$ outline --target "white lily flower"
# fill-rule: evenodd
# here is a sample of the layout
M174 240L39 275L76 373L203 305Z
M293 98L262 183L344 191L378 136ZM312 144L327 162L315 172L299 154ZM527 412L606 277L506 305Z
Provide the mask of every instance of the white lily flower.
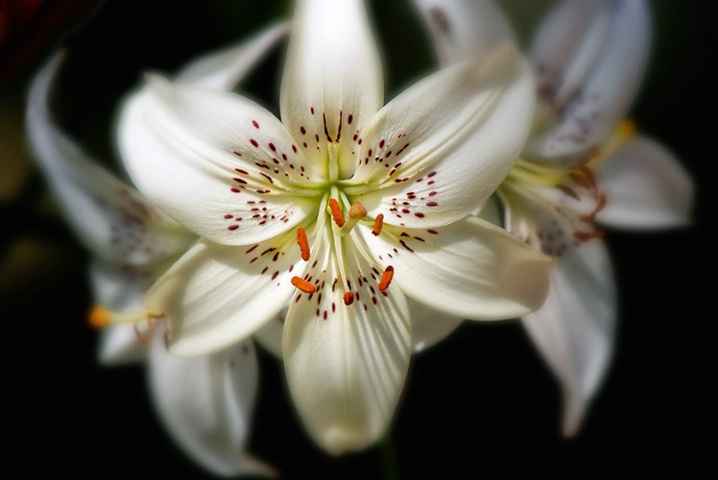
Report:
M290 393L308 431L319 445L333 455L366 447L383 434L398 401L408 368L413 343L407 297L451 316L480 320L504 319L523 315L543 304L550 260L503 230L477 218L467 217L503 181L528 134L534 99L531 72L512 47L501 48L489 59L448 68L420 81L382 108L383 84L379 57L362 1L307 0L298 2L281 88L280 105L282 121L251 100L229 93L182 87L155 76L125 106L119 122L119 145L127 168L137 187L167 214L203 238L154 285L145 299L148 315L171 319L170 351L182 356L206 354L231 345L258 331L289 304L283 329L283 355Z
M645 3L640 0L566 0L558 3L545 19L533 42L530 55L538 80L538 107L530 137L518 162L498 191L506 211L506 227L530 244L559 259L551 275L551 289L543 308L523 317L523 323L532 340L560 382L564 393L563 435L570 436L578 431L589 405L600 386L612 356L616 319L616 290L610 260L599 231L593 228L593 222L621 228L642 229L676 227L688 224L693 196L692 181L674 156L648 138L636 134L632 122L622 120L635 94L644 71L649 48L650 21ZM492 1L450 0L415 0L433 36L441 62L450 64L481 55L513 35Z
M72 228L94 257L91 273L95 301L117 312L134 312L141 308L141 297L157 278L197 240L196 236L159 211L135 190L102 168L68 137L53 124L48 107L48 98L62 55L56 55L35 77L31 89L27 114L27 126L32 150ZM162 420L176 442L195 461L212 472L222 475L275 475L273 469L245 452L244 447L250 430L258 379L258 366L253 344L248 340L223 351L190 359L180 359L168 353L165 347L165 329L161 327L152 332L139 332L129 324L109 325L102 333L99 355L101 363L112 365L146 360L151 397ZM266 30L250 41L201 58L177 75L177 81L214 88L232 89L265 52L287 33L287 24L279 24Z

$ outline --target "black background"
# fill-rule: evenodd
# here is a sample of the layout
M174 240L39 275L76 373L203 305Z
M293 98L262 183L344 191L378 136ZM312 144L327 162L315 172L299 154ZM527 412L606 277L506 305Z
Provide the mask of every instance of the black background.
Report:
M556 385L518 324L465 325L443 344L415 358L391 432L398 474L405 479L443 478L572 477L622 478L636 474L688 478L715 477L717 448L716 283L714 164L716 160L716 4L711 2L652 1L656 37L644 86L631 114L643 133L655 137L680 157L697 182L694 226L680 231L634 234L611 231L607 239L615 261L621 308L615 360L580 435L566 442L559 434L560 396ZM50 208L43 181L30 171L12 206L2 204L3 267L11 263L15 241L38 244L42 260L21 265L16 280L3 278L0 311L4 326L4 437L11 446L0 469L32 475L61 473L102 478L161 475L201 478L207 475L177 451L156 418L148 401L142 368L104 368L95 363L96 334L83 323L90 300L85 271L87 256ZM202 51L248 35L287 9L272 2L186 1L105 2L94 16L65 39L71 51L59 89L58 113L64 127L98 157L113 165L110 128L118 101L147 68L169 72ZM287 400L280 366L261 351L261 387L250 450L279 469L285 479L312 478L367 479L384 478L384 451L379 448L338 458L327 457L306 438ZM431 67L427 41L404 1L372 3L386 59L390 95ZM273 55L249 80L245 87L271 107L279 55ZM30 72L43 60L41 55L4 88L1 108L19 109Z

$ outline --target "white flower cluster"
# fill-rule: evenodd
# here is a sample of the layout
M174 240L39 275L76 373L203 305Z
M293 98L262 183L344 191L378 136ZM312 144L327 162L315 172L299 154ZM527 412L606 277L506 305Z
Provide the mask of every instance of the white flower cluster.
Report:
M334 455L367 448L385 434L403 389L412 354L442 340L462 322L519 318L563 387L565 402L563 432L575 434L610 362L616 319L616 296L610 261L597 225L633 228L665 228L688 224L693 194L691 180L670 153L637 132L624 117L640 82L649 48L650 25L644 1L561 1L549 12L524 57L503 15L490 1L418 0L414 2L434 42L441 68L385 103L382 64L362 0L298 0L292 22L274 25L238 46L198 59L171 79L153 75L123 103L117 134L119 151L134 187L105 172L52 122L47 102L61 56L54 57L34 80L28 108L28 129L33 150L77 234L96 257L92 267L98 306L90 314L93 325L104 328L101 360L107 364L146 360L152 396L168 429L190 456L215 474L272 474L272 469L245 452L258 381L254 339L283 361L290 394L308 434L326 451ZM287 35L289 40L280 90L280 118L232 90L260 59Z

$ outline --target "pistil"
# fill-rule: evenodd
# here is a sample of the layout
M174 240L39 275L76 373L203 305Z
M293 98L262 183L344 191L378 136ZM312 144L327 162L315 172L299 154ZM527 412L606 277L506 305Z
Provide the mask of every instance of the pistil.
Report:
M362 219L367 215L367 211L365 207L359 202L355 201L350 208L348 214L348 218L343 226L340 230L339 234L343 236L350 232L358 222Z

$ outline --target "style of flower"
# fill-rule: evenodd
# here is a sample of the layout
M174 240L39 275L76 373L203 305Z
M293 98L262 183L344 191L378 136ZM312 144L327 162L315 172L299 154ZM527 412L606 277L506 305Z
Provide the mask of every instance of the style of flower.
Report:
M505 227L533 246L558 260L551 274L551 288L544 307L522 318L530 337L562 385L564 397L563 434L571 437L580 427L589 404L599 388L612 356L616 318L616 291L609 256L594 223L628 229L658 229L688 225L693 195L692 181L673 155L650 139L636 134L635 125L623 119L643 76L649 48L650 24L646 4L640 0L563 0L544 19L533 42L530 56L538 81L537 89L538 105L531 134L520 158L497 192L505 209ZM500 11L490 2L415 0L429 28L442 64L449 64L482 55L514 36Z
M551 260L501 229L470 215L498 186L512 166L528 134L534 99L531 73L512 47L499 48L491 58L446 68L412 86L383 107L383 80L379 57L362 1L307 0L298 2L281 88L280 107L282 121L256 103L235 94L174 85L161 77L149 76L147 86L126 102L119 123L119 146L127 169L140 191L172 218L203 238L152 287L145 298L147 317L170 320L169 350L180 356L202 355L227 347L251 335L287 307L282 352L290 393L307 430L318 444L332 454L361 449L376 441L386 428L397 403L407 372L412 346L410 315L406 296L445 314L476 320L508 319L526 314L543 304Z
M102 168L53 123L48 107L48 98L63 55L54 56L33 80L27 111L27 127L32 150L71 226L79 238L93 255L91 275L95 301L113 310L118 316L129 315L141 308L141 297L157 278L197 240L196 236L159 211L135 190ZM113 365L146 361L150 392L157 411L175 441L193 460L214 473L224 475L273 475L274 470L243 451L250 430L258 379L258 366L253 344L248 340L218 352L189 359L182 359L168 353L164 342L165 330L161 324L153 331L139 330L140 326L120 324L103 329L99 354L101 363ZM176 81L209 88L232 89L264 53L286 34L287 24L281 24L267 29L250 41L198 59L176 75ZM92 320L100 320L105 309L95 309Z

